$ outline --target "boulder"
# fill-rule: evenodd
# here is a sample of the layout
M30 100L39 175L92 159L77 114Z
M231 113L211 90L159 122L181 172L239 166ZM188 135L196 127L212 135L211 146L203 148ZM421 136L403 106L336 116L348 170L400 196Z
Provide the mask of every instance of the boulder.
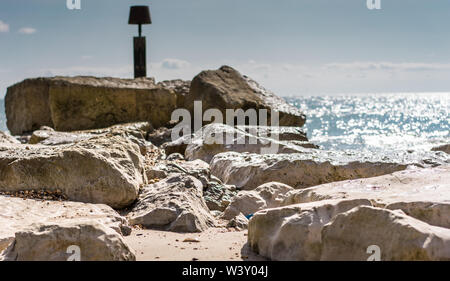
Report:
M306 119L304 114L299 110L260 86L254 81L242 75L234 69L228 66L224 66L217 70L210 70L202 72L194 78L191 84L189 95L185 97L185 106L192 114L194 111L194 101L202 101L203 112L209 109L216 109L221 110L225 119L225 109L241 109L245 110L252 109L258 110L263 109L268 109L268 117L267 119L270 123L270 116L271 110L279 112L279 125L300 127L304 125Z
M432 151L440 151L444 152L448 154L450 154L450 144L446 144L448 145L444 145L432 148Z
M70 131L103 128L116 124L133 122L148 121L157 128L165 125L171 121L171 114L177 108L179 95L184 96L176 92L179 88L168 82L157 84L150 78L128 79L84 77L55 77L30 79L9 87L5 99L5 106L8 128L13 135L17 135L36 130L43 126L49 126L59 131Z
M328 200L303 204L292 205L288 206L260 211L255 214L250 220L248 228L248 242L251 249L257 253L272 260L287 261L311 261L320 260L321 256L321 247L322 239L321 232L323 227L337 215L358 206L365 205L371 205L370 200L360 199L354 199L352 200Z
M234 185L238 188L246 190L254 189L264 183L275 181L283 183L298 189L315 186L320 184L351 179L374 177L387 174L406 169L410 165L425 167L433 165L443 165L449 162L449 158L442 159L438 154L403 153L383 155L364 154L363 152L339 151L328 151L303 148L303 153L283 154L268 154L264 155L244 153L229 152L216 155L211 162L211 173L227 184Z
M239 232L248 228L248 223L249 221L242 213L240 214L228 222L227 227L229 227L237 229Z
M146 182L142 157L140 149L136 144L121 136L106 135L99 136L72 144L49 147L40 145L0 145L0 191L7 191L12 192L30 190L36 190L61 191L69 200L90 203L103 203L115 208L123 208L130 205L137 199L140 186Z
M201 232L214 225L214 219L210 213L203 198L203 186L201 182L194 177L183 174L175 174L154 184L144 186L137 202L128 215L129 221L132 225L141 225L148 228L153 228L177 232Z
M364 261L368 259L371 254L369 246L375 245L380 251L382 261L450 261L450 229L433 226L408 216L401 211L395 211L367 206L361 206L344 213L338 215L328 224L324 226L321 234L322 238L322 251L321 260Z
M279 153L294 153L305 152L304 148L288 142L280 141L267 137L257 136L256 128L252 133L248 133L244 130L233 127L224 124L214 123L205 126L194 134L193 138L186 147L185 154L186 159L189 160L200 159L209 163L214 156L221 153L230 151L239 152L245 152L261 154L265 154L270 153L274 154Z
M329 199L358 198L365 198L371 200L375 206L394 210L401 209L408 215L432 225L450 228L450 165L433 168L417 169L410 169L378 177L330 183L301 190L297 190L289 192L282 205L288 205Z
M236 187L231 185L225 185L219 182L210 181L207 188L204 192L204 199L210 211L218 211L223 212L229 205L232 200L236 195L238 193Z
M281 183L275 182L270 182L260 186L254 190L250 191L242 191L237 194L232 200L229 206L226 208L222 217L229 220L235 217L241 213L246 216L251 215L263 209L279 207L283 201L285 196L288 192L293 190L293 188L287 185Z
M14 242L10 245L0 257L0 260L13 261L65 261L70 260L73 255L79 254L80 261L132 261L136 260L134 253L126 244L121 236L114 230L98 222L82 219L61 222L57 224L38 224L30 226L28 230L20 231L15 234Z
M236 126L236 130L237 129L241 130L253 135L261 137L274 138L280 141L292 141L309 142L306 133L299 127L275 126Z
M0 225L2 226L0 230L0 253L14 240L16 232L24 231L34 224L58 224L73 220L76 221L83 219L97 222L114 230L119 234L128 235L130 231L127 221L110 207L102 204L92 204L66 201L64 202L27 199L8 197L0 195L0 208L1 212L0 219Z
M0 131L0 144L20 144L20 142L16 139L10 135L4 132Z

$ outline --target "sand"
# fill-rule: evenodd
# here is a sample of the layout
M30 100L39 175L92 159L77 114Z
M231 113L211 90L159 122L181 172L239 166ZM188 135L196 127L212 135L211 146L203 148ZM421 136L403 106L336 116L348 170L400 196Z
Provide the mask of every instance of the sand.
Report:
M152 230L133 230L130 236L125 237L127 244L136 251L137 261L191 261L195 260L202 261L262 261L266 259L253 253L248 249L247 242L247 231L236 231L223 228L211 228L201 233L177 233ZM182 242L186 239L197 239L201 242Z

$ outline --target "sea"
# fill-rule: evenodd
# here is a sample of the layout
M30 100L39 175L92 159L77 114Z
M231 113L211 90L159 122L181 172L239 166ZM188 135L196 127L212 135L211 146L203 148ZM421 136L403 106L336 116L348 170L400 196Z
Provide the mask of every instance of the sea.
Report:
M310 141L327 150L362 150L371 152L421 150L429 150L433 147L450 143L450 93L399 93L395 94L366 94L354 95L294 97L287 98L288 102L303 110L307 117L305 128Z
M450 93L399 93L395 94L371 94L320 96L301 96L285 98L288 102L302 110L308 118L304 128L311 142L326 150L361 150L373 152L386 151L429 150L433 147L450 143ZM0 130L7 131L3 100L0 100Z

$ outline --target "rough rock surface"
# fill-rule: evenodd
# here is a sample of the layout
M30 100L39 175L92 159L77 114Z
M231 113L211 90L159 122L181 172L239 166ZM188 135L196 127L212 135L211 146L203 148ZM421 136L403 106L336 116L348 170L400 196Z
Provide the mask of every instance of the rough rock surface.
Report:
M236 229L240 231L248 228L248 223L249 221L246 216L245 217L242 213L232 219L228 222L227 227L231 227Z
M321 256L321 248L322 238L321 234L322 228L338 214L350 210L355 207L363 205L371 205L370 200L360 199L354 199L352 200L328 200L303 204L292 205L278 208L264 210L256 213L250 220L249 224L248 241L250 246L256 253L274 260L293 260L297 261L316 260L320 260Z
M444 152L448 154L450 154L450 144L446 144L448 145L444 145L437 147L433 148L432 151L440 151Z
M158 182L144 187L136 204L128 215L129 222L134 225L143 225L144 227L162 229L167 231L184 232L200 232L214 225L214 219L210 213L203 198L203 186L201 182L194 177L182 174L176 174Z
M224 118L226 109L242 109L245 111L249 109L268 109L268 114L270 115L270 109L279 112L279 125L301 127L305 122L305 115L301 113L298 109L288 104L282 99L258 85L256 82L242 75L234 69L228 66L224 66L217 70L211 70L202 72L194 78L191 84L190 93L186 96L185 103L187 109L193 112L194 101L202 101L203 112L209 109L218 109L222 111ZM267 119L270 123L270 116Z
M119 124L107 128L68 132L59 132L47 127L42 127L38 130L33 132L29 141L29 144L40 144L52 146L53 145L57 145L75 143L80 141L89 139L96 136L108 134L116 135L120 135L141 140L145 140L148 132L152 130L152 125L148 122L140 122L136 123Z
M308 140L306 133L299 127L274 126L236 126L236 129L242 130L253 135L262 137L273 138L280 141L300 141L307 142Z
M394 211L366 206L362 206L338 215L327 225L322 229L322 251L321 260L357 260L362 261L367 260L370 255L367 252L368 247L372 245L378 246L381 251L381 260L386 261L413 261L420 260L431 261L450 260L450 229L433 226L408 216L401 211Z
M19 144L20 142L16 139L10 135L4 132L0 131L0 145L1 143L12 144Z
M132 261L136 259L134 253L125 243L121 235L112 229L94 221L82 219L60 222L57 224L39 224L30 226L28 230L20 231L15 234L14 242L10 245L0 257L0 260L13 261L67 261L74 253L70 247L78 247L81 261Z
M257 133L256 127L254 133L248 133L243 130L223 124L213 123L203 127L201 131L197 131L185 151L185 156L187 160L201 159L202 160L209 163L214 156L221 153L230 151L237 152L245 152L261 154L265 154L269 153L273 154L280 153L297 153L305 151L303 147L284 141L278 141L274 139L266 137L255 136Z
M107 205L99 204L91 204L75 202L69 202L47 201L17 198L0 196L0 226L0 253L14 240L14 233L25 230L33 224L45 223L54 224L62 223L66 221L84 219L97 222L115 230L119 234L127 235L130 231L126 219L120 215Z
M416 169L410 169L378 177L330 183L301 190L296 190L288 193L282 205L288 205L330 199L355 198L365 198L371 200L375 206L391 209L400 209L410 216L428 223L432 225L450 228L450 166L441 166L436 168Z
M250 191L242 191L238 193L238 195L233 198L229 206L226 208L222 217L229 220L237 216L241 213L246 216L253 214L263 209L279 207L283 201L285 197L288 192L293 190L293 188L287 185L281 183L275 182L271 182L260 186L254 190Z
M140 186L145 183L144 167L140 149L136 144L121 136L106 135L93 138L73 144L52 147L37 145L6 145L0 146L0 191L46 190L51 191L59 190L71 200L89 203L103 203L115 208L123 208L133 203L137 198Z
M351 179L374 177L406 169L408 165L426 166L446 164L450 158L443 159L432 153L423 155L411 153L380 155L365 154L356 152L338 152L304 148L302 153L286 154L268 154L264 155L230 152L218 154L211 160L211 173L216 176L224 182L246 190L254 189L262 184L273 181L279 181L297 189L304 188L326 183Z
M181 88L175 86L168 82L157 84L150 78L128 79L84 77L56 77L29 79L9 87L5 99L5 106L8 128L13 135L17 135L36 130L43 126L49 126L59 131L68 131L104 128L115 124L132 122L149 121L157 128L166 125L171 119L172 112L177 108L179 95L176 91Z

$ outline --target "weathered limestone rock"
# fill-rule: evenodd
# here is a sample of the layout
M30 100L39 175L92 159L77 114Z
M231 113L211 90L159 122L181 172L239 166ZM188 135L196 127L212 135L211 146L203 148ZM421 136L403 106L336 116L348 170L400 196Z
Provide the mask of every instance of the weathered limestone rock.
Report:
M134 253L125 243L122 237L112 229L94 221L81 219L61 222L57 224L39 224L31 226L29 229L22 231L16 233L14 241L4 253L0 256L0 260L13 261L67 261L73 253L69 247L77 246L80 249L80 261L133 261L136 259Z
M278 141L272 138L256 136L257 132L256 130L251 134L237 128L223 124L215 123L207 125L195 133L193 138L187 147L185 153L185 157L189 160L200 159L209 163L214 156L221 153L230 151L239 152L245 152L261 154L272 153L272 154L281 153L297 153L305 151L303 147L292 144L288 142Z
M144 187L136 205L128 215L130 223L134 225L142 225L149 228L154 228L178 232L200 232L214 225L214 219L209 212L203 198L203 185L194 177L182 174L176 174L154 184L148 185Z
M249 224L248 239L249 245L256 253L274 260L312 261L316 260L320 260L322 239L321 232L323 227L337 215L358 206L365 205L371 205L370 200L360 199L354 199L352 200L328 200L317 202L287 206L278 208L264 210L256 213L250 220Z
M388 208L393 210L397 209L401 209L408 215L432 225L450 228L450 166L441 166L436 168L416 169L410 169L378 177L330 183L301 190L296 190L288 193L282 205L288 205L328 199L359 198L365 198L371 200L375 206Z
M238 193L235 186L229 185L225 185L219 182L210 181L207 188L204 192L204 199L210 211L218 211L223 212L229 205L232 200Z
M446 144L448 145L444 145L437 147L433 148L432 151L440 151L444 152L448 154L450 154L450 144Z
M42 190L55 191L59 190L71 200L89 203L103 203L115 208L122 208L131 204L137 199L139 188L146 180L144 173L143 161L140 149L136 144L121 136L106 135L93 138L73 144L50 147L38 145L12 145L0 146L0 191L7 191Z
M48 146L52 146L59 145L77 143L84 140L88 140L95 137L102 136L122 136L135 143L139 146L142 154L145 155L148 149L154 148L153 144L146 141L146 136L148 132L152 130L151 124L147 122L140 122L138 123L131 123L115 125L107 128L69 132L59 132L49 128L42 127L40 130L34 131L28 143L31 144L40 144Z
M450 229L443 228L430 225L406 215L401 211L394 211L366 206L362 206L338 215L328 224L322 229L322 251L321 260L343 260L348 261L352 260L365 261L371 255L367 253L368 246L377 245L381 251L381 260L386 261L414 261L418 260L435 261L450 260Z
M29 79L8 88L7 94L5 98L5 107L7 119L7 125L12 134L16 135L34 131L43 126L49 126L59 131L70 131L102 128L121 123L148 121L157 128L166 125L171 119L172 112L177 108L179 94L175 92L178 88L167 82L163 84L155 84L154 79L148 78L131 79L80 77L56 77L52 78L45 78Z
M0 254L14 239L15 233L26 230L33 224L59 224L68 221L84 219L94 221L113 229L118 233L124 235L128 235L130 231L126 219L120 215L107 205L99 204L91 204L67 201L63 202L53 201L46 201L0 196L0 226Z
M228 222L227 227L235 228L236 229L240 231L244 230L248 228L248 223L249 221L242 213L240 214Z
M226 209L223 214L223 218L229 220L237 216L241 213L246 216L253 214L263 209L279 207L283 201L285 197L288 192L293 190L293 188L287 185L281 183L275 182L271 182L260 186L254 190L250 191L242 191L238 193L238 195L233 198L230 204Z
M203 111L214 108L222 111L224 117L226 109L242 109L245 111L249 109L268 109L270 115L270 109L279 112L280 119L279 126L291 126L300 127L304 125L306 117L298 109L288 104L282 99L258 85L256 82L242 75L234 69L228 66L224 66L217 70L211 70L202 72L194 78L191 84L190 93L186 97L184 106L193 113L194 101L202 101ZM267 121L270 122L270 117L269 115Z
M20 142L16 139L10 135L4 132L0 131L0 145L1 143L12 144L19 144Z
M300 127L272 126L236 126L236 130L237 129L244 131L248 133L256 136L270 138L274 138L280 141L294 141L307 142L308 140L306 134Z
M445 164L450 160L441 158L436 154L418 154L412 153L381 155L367 155L356 152L350 152L328 151L304 148L303 153L285 154L271 154L263 155L231 152L218 154L211 160L211 173L219 178L226 184L230 184L242 189L249 190L254 189L262 184L273 181L281 182L297 189L304 188L326 183L351 179L374 177L406 169L410 164L422 167Z

